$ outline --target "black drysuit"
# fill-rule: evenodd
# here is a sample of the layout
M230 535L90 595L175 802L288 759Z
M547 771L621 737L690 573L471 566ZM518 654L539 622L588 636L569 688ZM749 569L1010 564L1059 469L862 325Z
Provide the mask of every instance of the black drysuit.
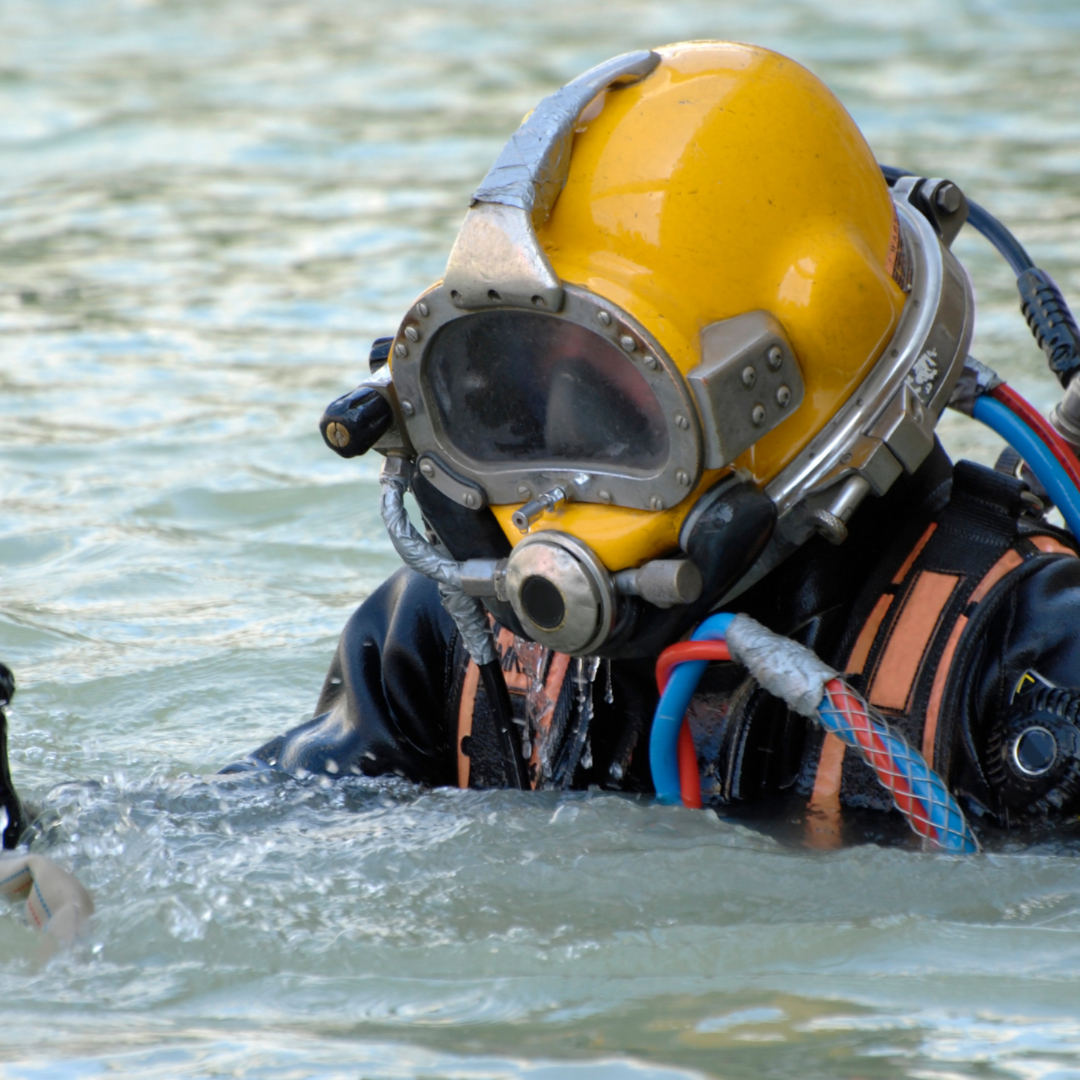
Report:
M838 547L816 537L729 606L810 647L862 689L912 744L920 747L970 811L1001 823L1060 817L1080 807L1080 651L1080 563L1071 537L1047 524L1021 480L964 462L954 468L939 446L915 475L901 478L884 497L868 499L851 522L848 540ZM508 786L504 761L482 686L468 680L469 659L431 581L402 568L368 598L347 623L311 720L266 744L230 769L272 767L291 772L401 776L426 785ZM528 697L555 669L559 658L502 632L503 660L527 751L531 743L533 786L652 792L647 742L657 698L652 659L593 662L561 659L564 678L546 684L547 725L541 733ZM783 792L819 799L830 794L821 731L763 691L734 664L711 666L690 712L706 802L731 805L778 798ZM831 785L838 804L886 809L892 804L868 767L848 753ZM1050 731L1033 742L1024 733L1034 726Z

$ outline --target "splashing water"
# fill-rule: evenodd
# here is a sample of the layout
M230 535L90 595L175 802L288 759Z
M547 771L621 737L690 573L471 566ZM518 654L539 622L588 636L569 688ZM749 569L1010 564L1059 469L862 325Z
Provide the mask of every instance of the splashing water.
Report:
M600 662L599 656L575 657L571 677L574 690L574 711L571 730L568 735L553 778L558 786L568 786L583 758L593 714L593 689ZM591 751L588 756L591 762Z

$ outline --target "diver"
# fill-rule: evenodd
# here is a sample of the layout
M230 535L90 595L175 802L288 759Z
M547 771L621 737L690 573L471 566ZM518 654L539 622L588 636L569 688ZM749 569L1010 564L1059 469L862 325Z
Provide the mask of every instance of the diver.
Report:
M329 447L349 458L373 449L382 455L382 517L405 564L347 622L312 718L224 770L269 769L334 776L395 774L424 785L660 792L650 748L660 695L653 675L658 656L715 612L734 613L771 633L758 654L783 668L781 637L846 682L880 724L914 752L969 817L998 825L1063 820L1080 812L1080 471L1074 451L1080 436L1080 335L1056 286L1003 227L952 183L880 168L853 120L820 80L789 59L759 47L700 41L618 56L550 95L523 121L474 195L442 279L416 298L393 337L375 342L367 380L331 405L319 425ZM704 803L727 807L797 797L828 834L846 806L889 810L900 802L868 755L812 719L743 662L709 667L687 710L691 768ZM973 286L950 246L966 221L990 237L1016 270L1024 314L1067 392L1051 427L968 352L975 314ZM934 433L946 404L989 424L1017 448L993 470L948 459ZM408 491L423 518L417 529L403 499ZM1070 529L1047 519L1055 504Z

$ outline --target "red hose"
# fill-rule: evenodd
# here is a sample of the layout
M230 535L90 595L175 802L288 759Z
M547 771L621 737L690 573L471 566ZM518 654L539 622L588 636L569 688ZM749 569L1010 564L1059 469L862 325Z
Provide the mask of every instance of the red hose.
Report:
M1074 486L1080 491L1080 464L1073 449L1047 420L1028 402L1009 386L1003 383L991 390L990 395L1008 408L1030 428L1036 432L1065 470Z
M687 641L674 644L663 651L657 661L656 676L659 689L663 694L673 668L680 663L690 660L721 661L731 661L731 654L725 641ZM687 808L700 809L702 805L700 773L689 723L684 719L680 730L678 744L679 777L682 803Z
M663 694L672 670L677 664L690 660L723 661L732 661L727 642L716 640L706 641L685 641L674 644L665 649L658 658L656 666L656 677L659 690Z
M692 735L688 721L684 719L680 730L678 744L678 758L681 800L685 808L702 809L702 804L700 774Z

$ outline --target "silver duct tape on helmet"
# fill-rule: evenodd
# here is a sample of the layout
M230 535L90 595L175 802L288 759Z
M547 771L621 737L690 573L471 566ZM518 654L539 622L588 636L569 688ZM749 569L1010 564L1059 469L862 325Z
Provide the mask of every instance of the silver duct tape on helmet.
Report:
M581 113L596 96L610 86L635 81L649 74L660 63L658 54L640 50L608 60L586 72L543 100L513 135L472 197L471 207L452 250L445 275L446 288L456 305L471 309L507 302L560 311L564 296L562 285L536 238L535 226L543 223L567 179L574 128Z
M733 659L747 668L762 687L801 715L814 719L823 696L826 683L839 675L804 646L769 630L748 616L737 615L726 632L726 640Z
M411 467L402 457L387 457L380 476L382 486L381 511L385 527L395 549L407 566L419 573L436 581L443 604L455 623L470 656L480 665L497 659L491 628L483 605L479 599L466 594L463 587L461 564L443 555L416 531L409 518L404 502Z

